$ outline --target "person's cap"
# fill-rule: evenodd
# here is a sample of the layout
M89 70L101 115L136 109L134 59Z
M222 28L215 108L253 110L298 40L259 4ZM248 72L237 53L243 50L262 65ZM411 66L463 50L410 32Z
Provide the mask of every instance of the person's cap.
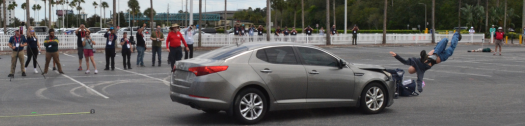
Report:
M502 30L504 28L500 27L499 26L498 30Z
M114 27L110 27L110 30L114 30Z

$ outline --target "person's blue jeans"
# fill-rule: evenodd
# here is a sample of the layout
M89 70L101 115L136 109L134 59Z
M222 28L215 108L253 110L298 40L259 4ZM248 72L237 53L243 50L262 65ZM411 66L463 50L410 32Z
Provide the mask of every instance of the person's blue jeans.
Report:
M452 56L455 49L458 43L459 39L459 33L455 33L452 38L451 45L450 47L446 48L446 47L448 43L448 38L445 38L441 40L441 41L437 43L436 47L434 49L434 54L435 54L440 57L441 61L442 62L446 61L450 56Z
M152 62L154 66L155 64L156 55L158 55L158 62L160 65L161 61L162 47L152 47Z
M137 61L136 65L140 65L142 66L144 65L143 60L145 49L145 47L139 46L137 46L137 50L138 54L137 57Z

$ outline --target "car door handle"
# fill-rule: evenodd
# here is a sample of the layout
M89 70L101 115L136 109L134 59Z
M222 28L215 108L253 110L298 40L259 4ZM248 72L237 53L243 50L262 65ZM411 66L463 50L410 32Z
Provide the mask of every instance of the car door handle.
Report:
M315 70L312 70L312 71L308 73L313 74L318 74L320 73Z
M266 73L272 73L272 70L268 69L263 69L265 70L261 70L261 72Z

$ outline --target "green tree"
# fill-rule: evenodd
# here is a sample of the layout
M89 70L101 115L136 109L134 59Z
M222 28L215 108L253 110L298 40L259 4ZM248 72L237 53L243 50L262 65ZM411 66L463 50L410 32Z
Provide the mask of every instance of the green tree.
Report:
M7 8L8 10L12 11L19 5L15 2L12 2ZM10 19L11 21L16 20L14 21L18 20L15 16L15 19ZM16 23L10 23L13 24L12 27L14 27L14 25Z
M155 9L151 10L151 8L147 8L143 13L144 15L151 19L153 19L152 15L153 16L157 14L156 13ZM150 13L153 12L152 14Z
M129 0L128 3L128 7L131 9L130 14L132 15L136 15L140 13L140 6L137 0ZM132 25L134 24L134 20L133 19L131 23Z
M27 5L25 1L24 3L22 3L20 7L21 7L21 10L22 8L25 12ZM24 13L24 20L26 16L26 13Z
M278 10L280 13L280 15L283 15L283 11L287 6L284 0L271 0L272 5L270 6L274 9ZM278 25L282 26L282 22L282 18L280 18L280 21L281 23ZM275 22L277 22L277 18L275 18Z
M106 12L105 9L109 7L108 3L104 1L104 2L101 3L101 5L104 11L104 13L103 20L104 18L103 24L107 23L106 20L106 15L105 17Z

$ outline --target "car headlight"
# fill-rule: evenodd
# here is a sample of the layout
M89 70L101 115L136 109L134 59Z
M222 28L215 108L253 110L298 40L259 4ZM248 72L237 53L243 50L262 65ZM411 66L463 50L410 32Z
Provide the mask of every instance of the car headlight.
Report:
M391 73L387 72L388 71L384 71L382 72L386 75L385 80L385 81L389 81L392 77Z

